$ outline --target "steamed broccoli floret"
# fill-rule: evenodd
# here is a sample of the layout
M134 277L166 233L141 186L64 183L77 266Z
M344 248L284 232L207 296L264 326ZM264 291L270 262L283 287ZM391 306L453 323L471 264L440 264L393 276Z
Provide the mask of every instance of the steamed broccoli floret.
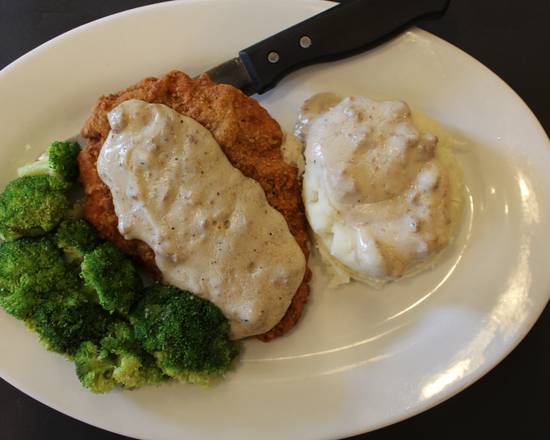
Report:
M61 294L56 300L43 303L36 311L30 320L29 324L39 335L41 340L49 350L70 356L74 355L78 350L81 344L86 341L99 342L105 334L112 318L99 305L76 301L76 305L72 299L63 298Z
M118 321L111 324L106 335L99 344L90 342L84 342L74 357L77 375L84 386L97 393L102 393L108 391L116 385L131 389L140 387L149 384L160 384L168 379L156 365L154 358L143 350L134 337L132 329L127 322Z
M164 373L179 380L206 385L230 368L233 359L239 354L239 345L229 339L229 323L222 313L215 305L192 294L167 285L156 284L146 289L141 300L130 318L133 325L136 338L142 343L144 348L156 358L157 364Z
M74 181L78 175L77 157L80 151L80 147L78 143L73 141L56 141L49 146L46 157L42 159L24 166L18 170L18 176L44 175L48 175L56 179L55 183L60 188L68 188Z
M61 223L55 235L55 239L58 245L64 252L68 261L82 261L85 254L91 252L99 245L101 241L95 229L89 223L82 219L76 220L68 220Z
M127 388L136 388L148 384L158 384L166 381L168 379L157 366L154 358L144 350L134 336L133 330L129 324L123 321L112 324L109 334L102 339L101 344L102 348L106 349L115 359L115 367L113 373L113 377L116 382Z
M84 216L85 204L85 199L77 199L68 210L65 215L65 218L69 220L75 220L82 219Z
M55 228L69 211L69 201L65 192L78 175L77 157L81 147L75 142L54 142L49 146L47 158L22 167L18 172L20 177L9 183L0 197L0 239L7 240L12 240L22 237L43 235Z
M105 393L113 389L117 382L113 379L114 363L109 352L92 342L88 341L83 343L75 354L74 359L76 370L76 374L82 385L95 393Z
M67 266L62 253L50 238L31 239L26 238L6 243L0 245L0 305L4 307L7 312L20 319L26 319L33 315L37 307L53 296L57 296L61 292L72 292L78 289L79 280L77 274Z
M55 228L61 221L69 206L68 197L61 191L55 189L54 179L48 176L25 176L12 181L6 187L4 191L0 196L0 238L7 240L13 240L25 236L40 236Z
M99 302L104 309L111 312L117 311L123 314L127 314L130 308L138 298L143 285L142 280L131 260L125 255L111 244L105 243L96 248L94 251L85 255L81 265L81 275L85 282L86 286L94 290L97 294Z

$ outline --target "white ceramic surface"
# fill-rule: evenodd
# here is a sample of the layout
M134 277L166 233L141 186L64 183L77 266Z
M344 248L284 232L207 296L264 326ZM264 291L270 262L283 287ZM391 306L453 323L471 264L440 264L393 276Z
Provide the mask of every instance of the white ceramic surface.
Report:
M368 53L339 62L306 68L285 79L277 88L258 99L289 130L301 101L315 92L332 90L342 94L365 94L376 98L403 99L470 138L456 153L464 168L468 199L462 233L436 269L378 291L355 284L336 290L326 288L327 279L316 258L312 262L314 277L311 302L295 332L270 344L248 340L239 367L222 383L209 390L177 384L98 396L81 389L70 364L59 356L45 351L23 325L0 311L0 373L7 381L44 403L74 417L109 430L143 438L167 439L180 438L230 439L335 438L371 430L418 413L455 394L487 372L517 345L541 313L550 293L550 276L544 256L549 237L550 142L538 122L522 101L501 80L469 56L426 32L413 30ZM145 77L178 67L194 75L234 55L238 49L331 6L316 0L232 0L165 3L119 14L78 28L38 48L0 72L0 186L14 176L15 167L36 156L51 140L67 137L77 132L98 95L117 90Z

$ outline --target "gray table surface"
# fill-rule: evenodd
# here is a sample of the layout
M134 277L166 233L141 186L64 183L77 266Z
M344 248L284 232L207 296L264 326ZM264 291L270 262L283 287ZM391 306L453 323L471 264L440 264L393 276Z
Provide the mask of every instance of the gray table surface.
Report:
M541 439L550 438L550 307L548 307L524 341L497 367L474 385L442 404L420 415L381 430L355 437L381 440L409 438L428 439L500 438ZM507 82L527 103L537 116L548 133L550 129L550 2L546 0L454 0L447 14L442 20L421 26L461 48L485 64ZM74 27L122 10L155 2L143 0L0 0L0 68L42 43ZM44 406L0 380L0 439L114 439L123 438L77 421Z

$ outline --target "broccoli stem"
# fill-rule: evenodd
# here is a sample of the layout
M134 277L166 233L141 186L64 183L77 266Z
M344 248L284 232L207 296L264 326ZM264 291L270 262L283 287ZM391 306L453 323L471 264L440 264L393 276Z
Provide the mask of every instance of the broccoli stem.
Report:
M19 177L27 176L46 175L51 175L51 172L48 159L44 159L34 162L30 163L18 168L17 173Z

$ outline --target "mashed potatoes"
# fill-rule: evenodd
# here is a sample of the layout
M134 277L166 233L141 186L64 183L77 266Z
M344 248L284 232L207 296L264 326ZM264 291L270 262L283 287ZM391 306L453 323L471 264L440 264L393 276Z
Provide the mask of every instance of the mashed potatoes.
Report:
M462 191L460 175L450 152L448 138L442 130L425 118L413 117L407 104L399 101L378 102L365 97L351 97L341 98L333 94L319 94L304 103L296 128L296 134L305 143L304 201L309 222L322 255L335 271L339 282L349 281L349 276L375 285L402 277L426 266L451 240L460 210Z

